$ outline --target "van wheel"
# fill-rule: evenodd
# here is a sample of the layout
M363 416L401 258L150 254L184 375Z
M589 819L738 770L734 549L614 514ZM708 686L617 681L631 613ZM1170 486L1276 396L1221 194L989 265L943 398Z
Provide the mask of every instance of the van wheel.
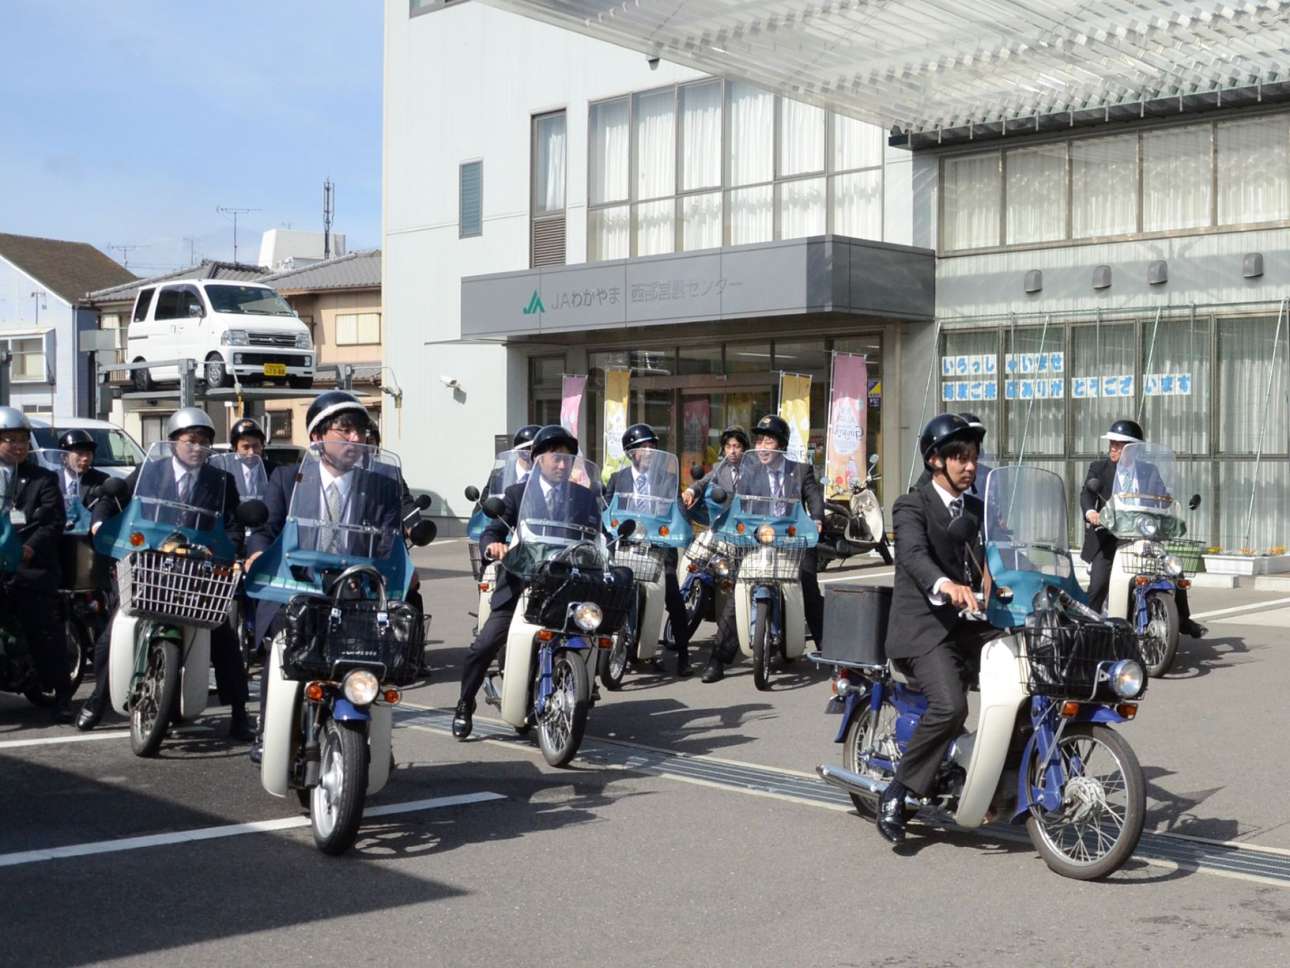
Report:
M144 368L131 371L131 381L133 389L139 392L147 392L152 391L153 385L150 375L150 370ZM135 363L141 363L145 362L141 357L133 361Z
M206 359L203 369L203 379L208 388L215 389L225 387L230 383L227 369L221 357L217 354L212 354Z

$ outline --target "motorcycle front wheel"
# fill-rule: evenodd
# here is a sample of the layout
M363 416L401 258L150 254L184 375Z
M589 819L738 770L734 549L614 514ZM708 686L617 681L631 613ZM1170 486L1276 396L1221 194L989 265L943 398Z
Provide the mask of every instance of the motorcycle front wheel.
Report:
M368 751L367 740L361 723L327 719L320 738L320 767L318 784L310 790L310 816L314 842L321 851L330 855L339 855L348 850L355 841L362 818L368 775Z
M584 733L589 709L590 685L586 662L578 652L558 651L552 657L552 691L538 724L538 741L545 760L553 767L565 767L576 755Z
M1147 624L1142 641L1142 653L1148 677L1158 677L1165 675L1171 667L1178 649L1180 621L1176 602L1172 593L1154 592L1147 596Z
M1060 806L1051 812L1033 805L1025 825L1033 845L1050 869L1062 876L1082 880L1094 880L1115 872L1126 862L1140 840L1145 818L1145 783L1139 763L1131 747L1117 732L1101 724L1077 724L1068 727L1061 737L1054 753L1063 777ZM1029 778L1032 788L1041 788L1045 777L1037 756Z
M707 585L702 581L695 579L682 592L686 616L687 638L692 640L708 610L708 597L711 593ZM670 617L665 622L664 641L667 648L675 651L676 641Z
M760 601L756 603L752 642L753 662L753 678L756 689L763 691L769 690L770 612L770 602Z
M597 659L597 674L602 684L610 691L618 691L621 687L629 663L637 658L638 651L637 646L638 637L636 630L638 619L634 617L625 622L615 638L612 648L608 650L600 650ZM637 616L643 614L643 608L638 605Z
M66 618L64 626L69 673L73 694L81 683L87 670L92 664L93 642L90 632L84 623L77 617L73 615Z
M145 670L136 697L130 706L130 736L132 751L139 757L152 757L157 754L177 704L182 671L180 645L167 639L152 638L147 645Z

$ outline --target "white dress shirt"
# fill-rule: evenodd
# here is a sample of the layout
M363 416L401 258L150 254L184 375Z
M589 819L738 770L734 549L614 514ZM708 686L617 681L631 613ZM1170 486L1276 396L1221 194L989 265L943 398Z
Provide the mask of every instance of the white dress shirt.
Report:
M940 607L948 603L948 597L940 593L941 587L947 583L953 583L949 577L941 576L934 584L931 591L928 595L929 602L934 606ZM961 499L961 495L957 497L940 485L933 479L932 484L935 491L942 501L947 510L956 499Z

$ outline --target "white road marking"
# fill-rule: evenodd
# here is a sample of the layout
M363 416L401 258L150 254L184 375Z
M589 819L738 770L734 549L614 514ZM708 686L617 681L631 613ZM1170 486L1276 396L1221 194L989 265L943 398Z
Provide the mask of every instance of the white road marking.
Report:
M1290 596L1271 600L1198 613L1193 613L1192 619L1215 617L1260 610L1290 604Z
M70 858L96 855L252 834L271 832L309 826L309 817L297 816L272 820L210 827L152 835L94 842L6 854L0 854L0 868ZM364 819L374 817L457 806L506 799L502 794L484 791L473 793L384 805L364 809Z
M0 750L83 742L125 738L129 736L129 731L125 729L73 734L62 736L0 741Z
M824 579L819 579L818 584L823 585L833 583L849 581L855 581L873 577L889 577L894 575L894 569L889 570L875 571L866 571L852 574L842 575Z

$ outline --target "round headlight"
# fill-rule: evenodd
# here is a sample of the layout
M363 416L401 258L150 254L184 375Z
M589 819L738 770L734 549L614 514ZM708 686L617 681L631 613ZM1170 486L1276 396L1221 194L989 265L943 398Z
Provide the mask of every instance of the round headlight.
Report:
M375 699L379 690L379 681L373 673L364 669L357 669L348 673L343 680L342 689L346 699L355 706L363 706L370 705Z
M756 529L755 535L758 541L764 545L769 545L773 543L775 539L775 530L773 526L769 524L763 524Z
M1109 673L1110 684L1113 691L1120 697L1124 699L1133 699L1142 693L1145 683L1145 673L1143 668L1137 661L1125 659L1116 662L1111 667Z
M599 628L603 620L603 612L599 605L593 602L583 602L574 607L573 614L573 619L576 626L583 631L590 632Z
M1137 529L1142 536L1152 538L1156 536L1160 529L1160 523L1153 515L1139 515L1137 525Z
M1181 560L1178 556L1170 555L1165 558L1164 565L1167 574L1172 577L1177 577L1182 575L1184 568Z
M730 573L730 563L728 559L722 556L714 556L710 561L710 569L719 577L727 577Z

